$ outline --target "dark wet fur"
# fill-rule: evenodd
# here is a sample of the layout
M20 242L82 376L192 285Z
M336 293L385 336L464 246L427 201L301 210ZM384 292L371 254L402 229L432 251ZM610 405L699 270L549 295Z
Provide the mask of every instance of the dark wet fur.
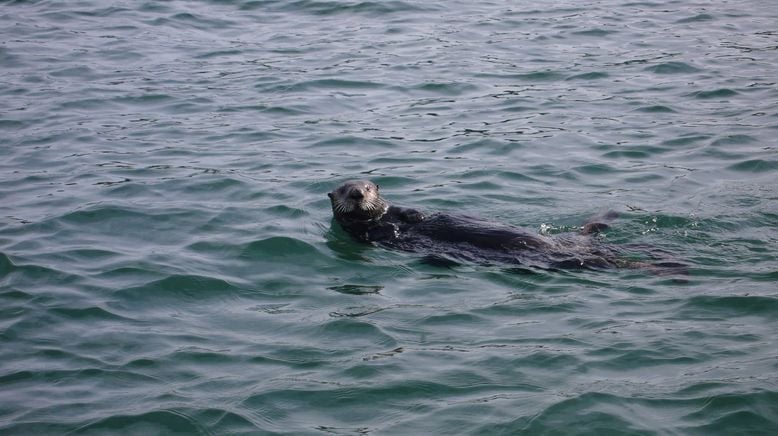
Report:
M360 180L347 182L328 195L332 201L335 220L355 239L389 248L423 254L422 262L439 266L450 267L463 263L518 265L546 269L598 269L620 267L644 268L653 272L668 271L672 273L681 271L682 264L659 262L652 263L630 261L618 247L602 243L596 234L608 228L607 222L614 220L618 215L615 211L592 218L583 225L580 232L560 234L552 237L541 235L521 228L493 222L472 216L438 213L426 215L416 210L389 205L378 193L378 186L368 181ZM371 205L369 211L361 210L358 204L368 200ZM374 212L379 208L373 204L379 204L385 207L382 214ZM351 199L347 207L341 204L347 199ZM343 211L352 208L348 213Z

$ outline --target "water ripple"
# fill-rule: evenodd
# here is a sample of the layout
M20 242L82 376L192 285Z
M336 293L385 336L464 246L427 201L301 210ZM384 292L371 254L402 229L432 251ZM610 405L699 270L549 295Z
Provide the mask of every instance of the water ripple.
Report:
M547 4L332 0L148 2L107 5L88 1L6 1L0 18L0 127L6 147L0 170L0 336L4 347L0 370L0 434L202 433L477 434L576 432L598 434L773 434L778 432L775 330L778 226L774 138L778 105L774 8L765 2L683 3L661 0L607 4L565 1ZM636 260L659 259L687 264L682 277L658 276L647 270L553 271L498 265L431 266L415 255L354 242L332 219L327 193L342 180L371 177L392 203L424 210L475 215L554 235L577 231L586 218L613 209L622 215L598 237Z

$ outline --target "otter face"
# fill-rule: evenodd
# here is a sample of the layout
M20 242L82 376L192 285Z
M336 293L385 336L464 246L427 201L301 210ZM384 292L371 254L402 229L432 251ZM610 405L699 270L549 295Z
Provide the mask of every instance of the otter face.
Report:
M328 193L336 219L361 220L367 220L379 218L385 213L388 206L386 202L380 197L378 185L366 180L352 180L344 183L332 192Z

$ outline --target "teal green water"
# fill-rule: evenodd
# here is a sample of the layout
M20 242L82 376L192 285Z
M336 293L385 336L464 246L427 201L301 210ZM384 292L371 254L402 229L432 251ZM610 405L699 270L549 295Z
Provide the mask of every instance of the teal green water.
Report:
M778 434L778 145L778 13L771 1L689 2L558 1L554 2L268 1L102 2L97 1L0 1L0 349L0 434L370 434ZM326 193L344 179L374 179L392 202L429 211L463 212L552 233L572 230L590 216L613 208L622 214L605 236L607 242L651 246L691 265L688 277L658 276L639 270L549 271L466 264L450 269L427 266L416 255L357 244L333 223Z

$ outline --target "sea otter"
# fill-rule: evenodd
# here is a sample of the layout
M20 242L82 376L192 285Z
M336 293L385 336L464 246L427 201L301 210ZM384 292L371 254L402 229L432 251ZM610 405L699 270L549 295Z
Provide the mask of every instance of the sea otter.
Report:
M368 180L352 180L344 183L328 194L335 220L348 233L357 240L389 248L421 253L426 261L438 264L451 265L463 261L484 264L498 263L550 269L595 269L611 267L675 268L681 265L667 262L650 264L628 260L613 246L601 242L593 235L609 227L604 221L610 221L618 215L614 212L610 212L596 219L588 221L578 233L566 233L554 236L546 236L513 226L496 223L476 217L443 213L427 214L414 209L391 205L380 195L378 185Z

